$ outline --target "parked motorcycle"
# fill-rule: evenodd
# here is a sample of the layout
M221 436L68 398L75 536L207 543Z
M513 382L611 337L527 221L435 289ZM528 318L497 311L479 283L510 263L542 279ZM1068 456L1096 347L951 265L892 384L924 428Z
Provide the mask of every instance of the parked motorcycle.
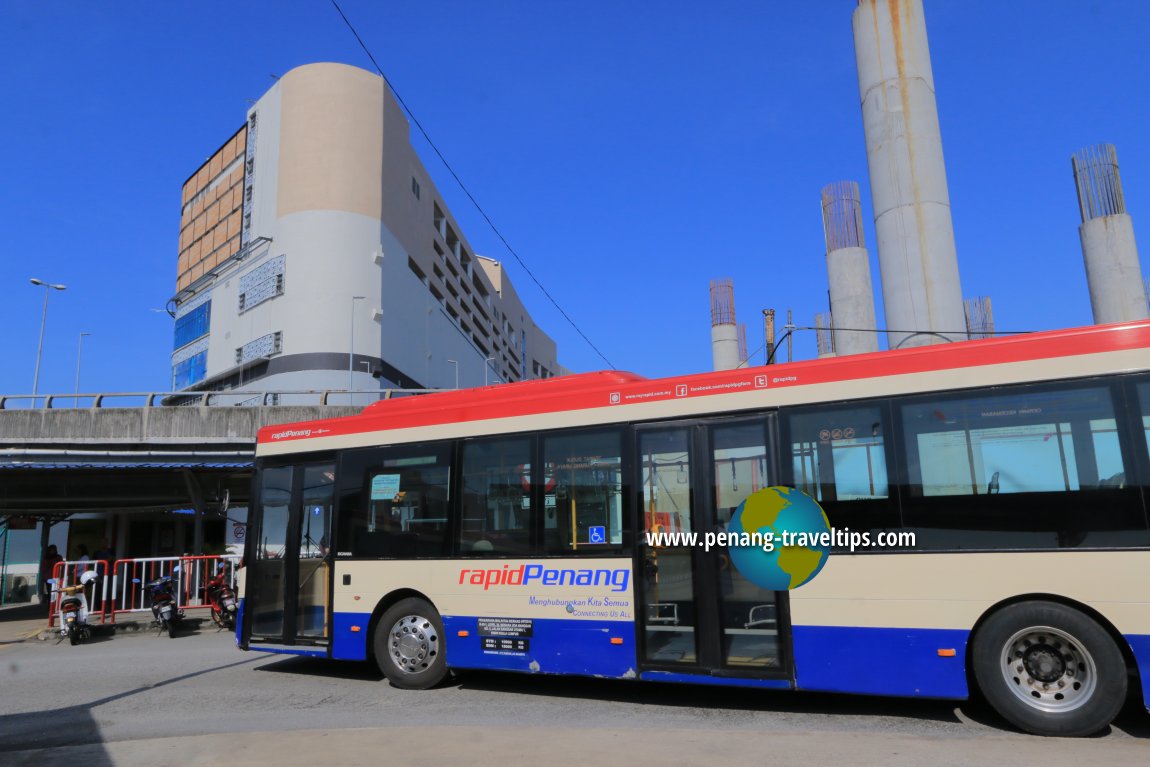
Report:
M158 625L161 633L166 631L171 638L175 638L177 625L184 616L183 610L179 610L176 598L177 586L175 577L178 573L178 567L173 575L166 575L146 583L144 587L147 591L154 620Z
M86 592L86 587L98 578L98 574L92 569L81 574L77 584L56 589L57 579L50 579L54 593L58 595L58 616L61 639L67 637L73 646L90 638L91 632L89 621L89 608Z
M234 630L237 616L237 605L235 595L228 582L226 567L221 561L218 566L216 575L207 581L206 593L211 612L212 621L220 628Z

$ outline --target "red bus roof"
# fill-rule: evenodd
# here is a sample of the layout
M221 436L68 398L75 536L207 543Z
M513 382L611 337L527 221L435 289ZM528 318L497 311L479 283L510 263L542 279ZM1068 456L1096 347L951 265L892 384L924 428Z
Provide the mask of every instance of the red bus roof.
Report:
M681 398L717 395L734 392L854 380L1136 349L1150 349L1150 320L951 343L865 354L704 373L653 380L630 373L607 371L382 400L368 406L356 416L260 428L257 441L261 443L491 419L543 414Z

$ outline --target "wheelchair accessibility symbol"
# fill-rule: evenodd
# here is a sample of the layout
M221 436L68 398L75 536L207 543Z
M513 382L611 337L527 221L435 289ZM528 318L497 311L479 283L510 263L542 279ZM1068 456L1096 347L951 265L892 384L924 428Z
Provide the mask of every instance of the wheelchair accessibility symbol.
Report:
M606 543L605 536L605 526L591 526L589 529L589 544L601 544Z

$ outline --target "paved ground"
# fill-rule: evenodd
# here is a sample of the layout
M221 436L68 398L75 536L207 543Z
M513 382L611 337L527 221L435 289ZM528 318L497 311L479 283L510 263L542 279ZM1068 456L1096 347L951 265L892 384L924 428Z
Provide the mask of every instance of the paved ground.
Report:
M1150 764L1150 718L1141 710L1126 711L1117 726L1102 737L1077 740L1042 739L1013 732L992 714L968 703L816 695L488 673L470 673L455 683L427 692L405 692L389 687L372 666L238 652L228 635L202 626L173 640L145 631L99 637L80 649L36 639L46 626L46 616L37 606L0 610L0 767L74 763L90 767L161 767L165 765L373 765L396 762L486 765L685 765L714 764L963 765L1100 767Z
M39 767L46 764L77 764L86 767L158 767L165 765L212 766L340 764L374 766L391 763L496 767L537 764L552 767L586 767L590 765L640 765L644 767L759 764L783 767L897 765L941 767L967 767L971 765L1067 767L1131 767L1148 763L1150 746L1139 741L1100 746L1088 740L1032 740L1026 743L1007 736L960 744L930 737L864 733L835 738L816 733L770 733L618 728L561 728L396 726L386 728L249 733L244 736L203 736L109 743L0 756L0 763L14 767Z
M0 609L0 644L5 644L22 641L36 636L47 627L47 608L34 602L30 604L6 605Z

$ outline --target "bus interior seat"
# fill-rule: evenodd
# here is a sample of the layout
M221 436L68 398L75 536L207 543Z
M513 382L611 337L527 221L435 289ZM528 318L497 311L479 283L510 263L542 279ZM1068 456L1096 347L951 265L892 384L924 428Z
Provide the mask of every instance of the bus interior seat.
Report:
M748 613L748 619L744 626L745 629L757 628L764 626L773 626L775 623L775 604L752 605Z
M652 603L648 605L648 623L653 624L678 625L680 621L678 614L678 603Z

